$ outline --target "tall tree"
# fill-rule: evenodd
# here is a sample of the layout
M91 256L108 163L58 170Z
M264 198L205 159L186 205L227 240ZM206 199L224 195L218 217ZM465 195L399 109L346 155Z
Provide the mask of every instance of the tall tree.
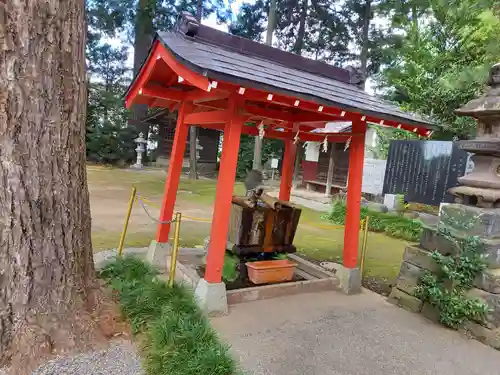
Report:
M276 0L270 0L269 7L268 19L266 35L266 44L270 46L272 45L274 29L276 24L277 2ZM262 170L262 140L259 136L255 136L254 139L253 169L258 170Z
M267 13L265 12L266 6L264 0L257 0L252 3L243 3L240 8L235 20L228 25L229 33L255 41L262 41L262 36L267 27L266 23L267 19Z
M490 66L500 60L500 46L497 41L500 30L500 19L494 12L495 0L476 1L472 0L453 0L446 2L432 0L420 8L416 6L408 8L406 17L402 15L397 19L406 21L400 23L402 39L391 48L386 51L390 57L387 63L377 81L390 99L397 101L406 109L431 115L441 127L441 131L435 133L438 138L448 139L457 136L463 139L474 135L475 124L472 119L456 116L454 110L481 93ZM422 19L415 22L414 17L422 14ZM427 22L422 22L424 14Z
M138 134L135 127L126 126L129 118L129 112L123 105L123 95L129 81L128 69L126 63L128 55L126 47L114 47L106 43L87 43L88 91L86 124L87 128L86 140L87 152L87 160L99 163L124 165L133 161L135 154L135 145L134 140Z
M133 71L135 76L139 71L143 63L146 58L152 41L154 30L153 21L154 23L154 12L156 8L156 0L138 0L137 5L135 18L134 47L134 64ZM149 124L145 123L141 121L146 115L148 111L147 105L141 104L135 104L132 109L132 117L135 125L139 132L142 132L147 140L149 131Z
M189 137L190 166L189 173L189 179L198 179L197 164L197 145L198 141L197 136L197 126L190 126ZM203 10L203 0L197 0L196 15L196 19L201 22Z
M0 18L0 152L0 175L3 182L0 191L0 365L11 359L12 372L18 374L31 373L33 362L63 347L79 347L95 330L85 312L94 305L95 276L90 231L91 223L85 164L85 110L86 106L85 47L85 9L83 0L67 1L53 0L47 1L28 0L21 2L8 1L8 12L3 12Z

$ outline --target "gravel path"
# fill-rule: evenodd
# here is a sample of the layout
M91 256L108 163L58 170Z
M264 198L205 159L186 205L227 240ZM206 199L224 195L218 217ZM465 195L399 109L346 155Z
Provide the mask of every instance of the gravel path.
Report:
M47 362L36 370L32 375L144 375L144 371L141 368L140 359L135 348L131 342L127 341L119 341L111 344L109 348L99 351L91 352L70 357L64 357L56 358ZM0 375L4 374L0 368Z

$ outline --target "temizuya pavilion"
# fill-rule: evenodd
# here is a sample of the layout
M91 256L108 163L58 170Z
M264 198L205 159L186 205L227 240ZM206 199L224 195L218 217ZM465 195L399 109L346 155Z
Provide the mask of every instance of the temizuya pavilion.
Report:
M150 107L159 107L178 111L176 129L160 216L162 222L172 218L188 134L188 126L199 126L224 131L222 153L207 258L205 278L198 284L197 293L210 311L225 310L225 286L221 280L240 139L241 134L257 135L264 130L264 137L282 139L285 147L281 175L279 199L288 201L290 197L297 141L345 142L350 138L350 152L347 200L347 213L344 239L343 262L344 268L340 273L341 287L348 292L359 290L360 280L357 265L361 192L364 158L364 142L367 122L408 130L427 137L431 135L433 127L428 121L369 95L359 88L360 78L351 71L335 67L216 30L200 24L190 14L184 14L180 19L175 31L157 33L147 58L128 90L125 103L127 108L135 104L146 104ZM352 121L352 133L313 133L314 128L323 128L327 122ZM170 224L159 224L154 246L166 245L169 237Z

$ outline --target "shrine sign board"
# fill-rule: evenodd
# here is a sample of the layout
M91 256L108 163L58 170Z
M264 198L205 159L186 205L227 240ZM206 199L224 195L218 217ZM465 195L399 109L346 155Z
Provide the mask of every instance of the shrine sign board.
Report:
M388 156L383 189L383 194L404 194L407 201L437 206L441 203L445 202L449 203L454 201L454 196L448 193L449 189L458 185L458 179L471 169L470 154L459 148L457 144L447 141L412 141L402 140L400 141L391 141Z

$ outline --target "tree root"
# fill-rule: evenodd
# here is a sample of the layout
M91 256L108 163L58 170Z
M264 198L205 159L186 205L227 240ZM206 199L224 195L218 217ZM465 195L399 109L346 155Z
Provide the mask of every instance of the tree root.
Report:
M116 305L100 290L95 290L95 295L86 302L91 301L90 305L81 303L76 304L69 310L62 312L49 311L48 313L30 312L24 321L15 324L13 339L9 349L4 358L8 359L7 375L29 375L39 366L52 357L58 355L66 356L71 353L86 352L91 350L103 348L107 345L108 339L121 335L129 336L130 332L127 324L121 319Z

